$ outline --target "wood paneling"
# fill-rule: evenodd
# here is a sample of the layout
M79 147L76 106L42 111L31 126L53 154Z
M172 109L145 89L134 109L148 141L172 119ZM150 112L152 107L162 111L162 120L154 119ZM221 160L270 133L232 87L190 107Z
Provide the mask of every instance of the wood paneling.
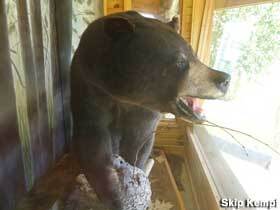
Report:
M180 8L181 14L181 34L184 39L190 43L191 34L192 28L192 22L193 4L193 0L181 0L181 5L180 3L181 10Z
M155 147L163 150L168 153L173 154L183 155L184 153L184 142L186 138L185 132L185 128L180 123L178 124L176 120L162 120L159 124L156 132L155 139Z
M177 124L176 120L162 120L158 125L155 137L156 138L155 145L159 147L164 146L183 146L183 142L185 138L184 128L181 126Z
M103 13L105 17L108 13L107 12L108 5L107 1L109 0L103 0Z
M104 10L104 15L107 15L120 12L125 11L125 9L128 10L130 10L129 6L131 6L131 4L129 4L129 1L121 0L103 0Z
M131 10L132 8L132 0L124 0L124 11Z
M124 7L124 0L108 0L107 3L107 8L110 9L122 9L123 11Z
M109 15L110 14L116 13L123 12L123 8L108 8L106 13Z

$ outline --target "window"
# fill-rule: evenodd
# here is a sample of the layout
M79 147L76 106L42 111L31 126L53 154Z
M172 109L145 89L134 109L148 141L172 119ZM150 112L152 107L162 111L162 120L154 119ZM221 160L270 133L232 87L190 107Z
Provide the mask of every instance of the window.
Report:
M211 48L211 60L210 64L213 68L230 73L232 77L232 83L226 101L206 101L204 107L209 121L250 134L280 153L280 24L280 2L225 9L215 11ZM217 128L205 127L196 127L195 131L201 142L210 165L210 170L221 197L261 199L262 200L280 198L280 156L270 149L254 139L242 134Z

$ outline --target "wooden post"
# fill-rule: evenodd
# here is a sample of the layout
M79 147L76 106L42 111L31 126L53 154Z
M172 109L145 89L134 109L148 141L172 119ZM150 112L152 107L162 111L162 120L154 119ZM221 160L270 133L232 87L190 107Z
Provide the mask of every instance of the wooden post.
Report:
M213 0L194 0L193 3L192 21L191 40L191 44L193 48L194 51L197 52L198 58L203 62L207 64L208 64L209 60L211 39L212 27L212 23L215 1Z
M194 51L197 52L198 48L199 41L201 29L202 22L205 5L205 1L207 0L193 0L192 20L191 37L191 44Z
M212 29L213 17L215 1L213 0L206 0L204 10L203 17L201 25L200 33L199 37L199 41L198 45L197 54L201 61L202 61L206 64L209 64L210 54L210 49L212 33Z

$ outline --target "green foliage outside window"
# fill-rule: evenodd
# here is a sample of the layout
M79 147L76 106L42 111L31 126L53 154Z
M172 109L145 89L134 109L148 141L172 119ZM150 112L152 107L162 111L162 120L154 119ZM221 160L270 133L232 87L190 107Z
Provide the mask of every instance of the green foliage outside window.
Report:
M236 71L239 76L243 72L248 80L254 79L259 75L276 59L280 60L280 3L272 3L268 4L265 4L229 9L220 10L215 12L214 19L214 24L212 36L211 57L210 63L213 67L217 56L217 51L221 46L221 39L223 35L223 30L226 24L230 22L245 22L251 21L253 25L248 42L240 43L239 49L241 50L236 63L234 71ZM242 29L239 33L243 33Z

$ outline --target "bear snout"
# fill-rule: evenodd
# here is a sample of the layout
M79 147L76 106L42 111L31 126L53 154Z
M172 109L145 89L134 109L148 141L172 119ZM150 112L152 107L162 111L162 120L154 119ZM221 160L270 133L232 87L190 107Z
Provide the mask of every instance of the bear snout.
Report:
M223 72L217 71L216 70L217 74L217 75L214 79L215 84L218 89L223 93L226 94L227 91L229 87L231 79L231 76L228 74Z

